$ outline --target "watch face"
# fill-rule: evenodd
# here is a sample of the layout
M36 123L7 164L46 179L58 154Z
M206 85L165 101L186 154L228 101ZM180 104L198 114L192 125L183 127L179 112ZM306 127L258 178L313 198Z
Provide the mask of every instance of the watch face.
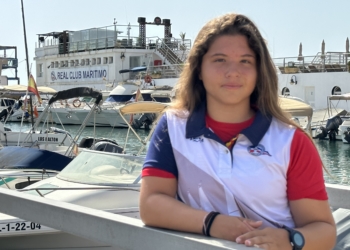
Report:
M296 232L295 234L294 232L293 239L294 242L293 243L298 247L302 247L304 244L304 239L302 235L300 233Z

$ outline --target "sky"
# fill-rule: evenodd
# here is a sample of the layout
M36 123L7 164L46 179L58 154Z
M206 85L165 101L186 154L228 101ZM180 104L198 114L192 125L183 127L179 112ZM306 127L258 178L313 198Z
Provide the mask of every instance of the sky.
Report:
M350 34L350 0L344 0L263 0L184 0L170 1L148 0L31 0L23 0L29 58L29 62L32 72L35 72L35 44L38 39L37 34L58 31L69 30L73 31L112 25L115 18L118 24L126 24L137 25L137 17L145 17L147 22L153 21L155 17L171 19L173 37L178 37L181 32L186 33L186 38L194 40L198 32L205 23L215 17L230 12L240 13L246 15L254 21L267 42L272 57L291 57L298 56L300 43L302 43L302 51L304 56L311 56L321 51L322 40L325 40L325 51L344 52L346 39ZM21 5L21 0L0 0L0 46L17 46L19 63L18 72L22 84L27 85L27 73ZM164 33L162 27L146 27L147 31L151 31L160 36ZM2 75L14 76L14 70L3 70ZM16 84L16 82L9 82L9 84Z

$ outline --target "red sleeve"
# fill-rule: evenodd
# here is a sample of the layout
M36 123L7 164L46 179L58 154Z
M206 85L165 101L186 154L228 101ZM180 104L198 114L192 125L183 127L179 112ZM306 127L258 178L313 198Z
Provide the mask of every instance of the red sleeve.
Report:
M308 198L318 200L326 200L328 199L324 182L323 173L323 166L318 151L313 143L304 132L297 128L291 145L290 164L287 173L287 196L289 200L296 200L304 198Z
M164 170L152 167L144 167L142 171L142 177L149 176L159 177L166 178L176 178L173 174Z

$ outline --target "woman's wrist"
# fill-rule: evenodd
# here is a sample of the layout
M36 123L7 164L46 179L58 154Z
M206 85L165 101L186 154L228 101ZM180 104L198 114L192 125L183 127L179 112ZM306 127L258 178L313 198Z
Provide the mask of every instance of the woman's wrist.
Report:
M220 214L219 212L215 212L213 211L209 213L203 218L202 234L203 233L205 235L210 237L210 231L212 224L216 217L216 216Z

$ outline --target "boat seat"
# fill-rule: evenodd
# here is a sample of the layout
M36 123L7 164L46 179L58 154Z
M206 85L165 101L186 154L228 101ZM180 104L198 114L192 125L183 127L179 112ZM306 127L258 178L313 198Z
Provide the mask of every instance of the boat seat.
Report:
M312 72L321 72L315 67L317 66L312 65L308 65L309 71Z

